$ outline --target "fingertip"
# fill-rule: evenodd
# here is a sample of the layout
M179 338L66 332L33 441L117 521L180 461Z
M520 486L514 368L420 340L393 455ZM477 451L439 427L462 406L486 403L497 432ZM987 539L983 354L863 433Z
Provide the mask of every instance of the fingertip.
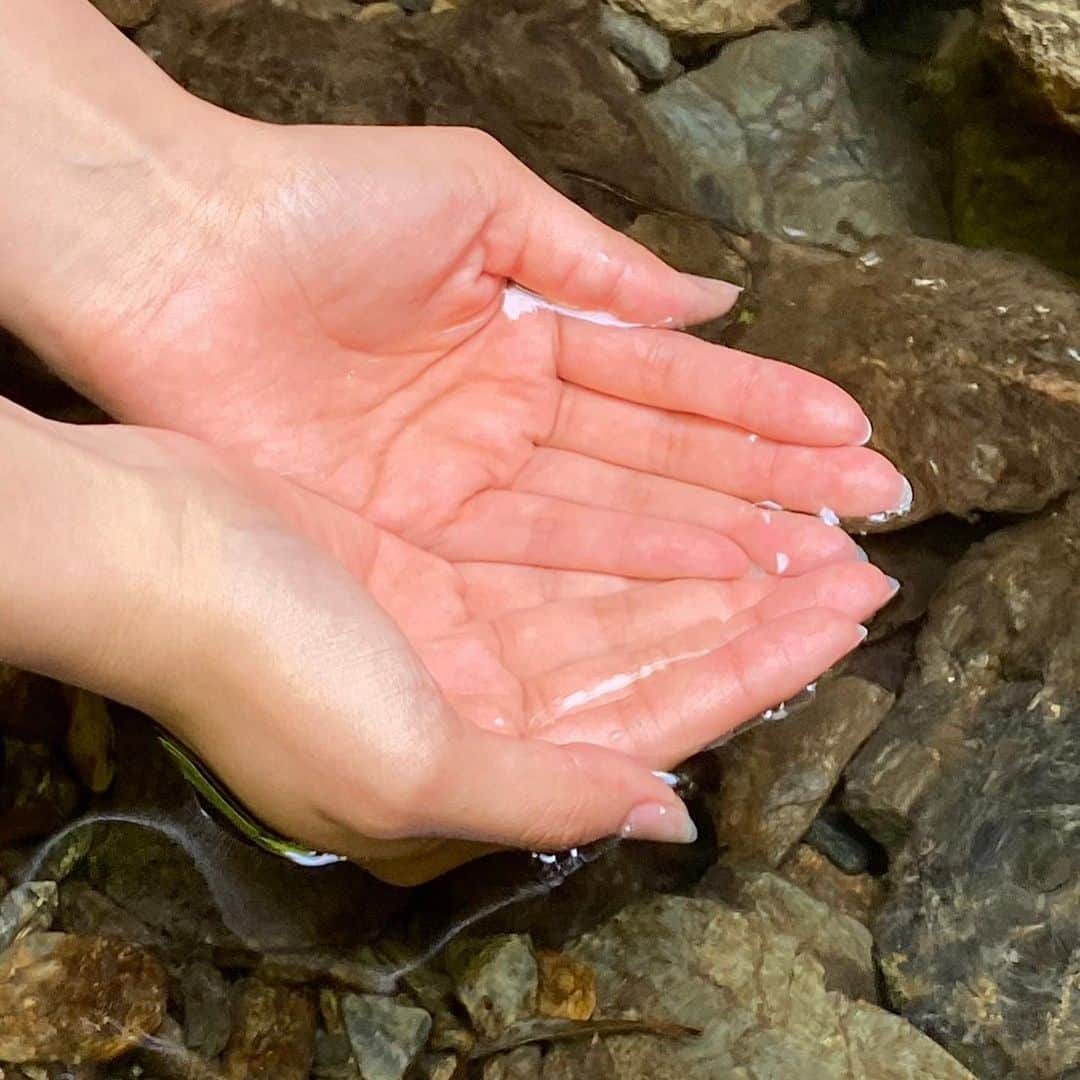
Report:
M724 280L684 273L679 276L686 289L687 296L681 311L674 316L673 323L680 326L691 326L706 322L726 314L736 304L743 292L742 288Z

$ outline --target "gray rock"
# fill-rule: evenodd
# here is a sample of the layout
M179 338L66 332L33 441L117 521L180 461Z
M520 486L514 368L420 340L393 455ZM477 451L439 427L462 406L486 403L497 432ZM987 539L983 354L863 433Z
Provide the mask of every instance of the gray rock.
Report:
M294 988L270 985L257 979L244 979L236 988L231 1035L223 1057L223 1070L227 1080L308 1080L313 1063L316 1026L316 1011L309 993Z
M350 1042L345 1034L332 1034L320 1028L316 1033L314 1058L312 1070L312 1076L318 1080L359 1080L360 1074L354 1059Z
M807 897L786 914L739 910L718 901L665 896L634 904L572 946L572 952L598 969L602 1007L607 1016L633 1012L652 1021L667 1021L701 1027L701 1038L678 1040L635 1034L603 1039L606 1072L595 1071L598 1052L586 1043L553 1046L544 1059L544 1080L603 1076L607 1080L696 1080L809 1077L843 1080L856 1076L885 1080L971 1080L971 1075L929 1039L901 1018L827 988L826 971L814 950L828 921L846 937L861 940L868 961L869 939L864 928ZM763 889L762 907L774 904L777 891L768 883ZM804 938L806 927L798 921L811 910L817 928Z
M967 1064L982 1080L1058 1080L1080 1069L1080 1003L1075 992L1080 951L1080 857L1075 840L1080 818L1080 697L1051 694L1041 682L1005 683L983 700L966 735L966 755L944 762L938 783L917 810L912 834L894 864L890 893L875 927L889 997L902 1013Z
M1043 108L1075 132L1080 133L1080 9L1073 0L988 0L984 5L986 32L991 41L1001 49L1018 77L1014 81L1023 93L1036 96Z
M0 953L0 1062L50 1062L109 1061L157 1030L166 1014L166 974L160 962L145 950L112 939L37 932Z
M507 1053L496 1055L484 1063L483 1080L541 1080L542 1057L540 1047L533 1045L519 1047Z
M750 287L742 310L728 323L702 328L700 335L813 370L841 384L859 400L875 425L872 445L894 461L915 486L915 503L909 515L868 529L892 530L944 512L962 517L981 510L1028 512L1039 510L1080 483L1080 297L1076 284L1026 258L913 238L881 238L856 257L774 241L741 243L696 222L670 215L646 215L630 231L681 268L699 273L732 274L733 252L741 251Z
M81 880L67 880L60 886L59 927L69 933L110 937L150 947L162 946L165 942L164 934L153 931L138 919L108 897Z
M424 1047L431 1028L431 1017L423 1010L382 996L348 994L342 1000L342 1016L355 1061L364 1080L401 1080Z
M1069 692L1080 692L1080 626L1074 616L1080 604L1080 557L1075 540L1080 533L1080 496L1073 496L1060 508L1034 520L999 531L968 551L932 603L917 645L918 670L891 713L853 761L846 772L843 805L881 843L895 847L903 841L915 821L919 804L965 761L978 753L979 706L986 695L1011 678L1039 678L1049 701Z
M682 67L674 58L669 40L662 32L644 20L620 10L604 6L601 17L602 31L613 52L644 80L651 82L667 82L682 72Z
M864 837L854 835L835 814L826 810L817 816L805 834L805 842L828 859L836 868L849 875L861 875L868 871L873 860L873 854Z
M28 934L50 929L58 907L58 889L56 883L51 881L33 881L17 886L0 899L0 952Z
M895 106L896 88L887 70L868 56L847 28L826 24L799 32L768 31L728 44L714 61L649 95L646 108L664 129L691 182L693 210L736 232L759 231L793 240L853 249L860 239L885 234L949 235L944 210L918 139Z
M452 942L446 953L447 967L454 981L457 995L477 1030L490 1038L496 1037L514 1022L532 1015L536 1009L539 973L529 937L509 934L486 939L459 938Z
M784 720L754 728L716 751L724 777L719 793L708 800L719 839L733 860L758 860L777 866L799 842L832 792L845 765L876 728L893 704L893 695L876 684L860 678L843 676L820 680L814 701Z
M682 35L733 36L747 34L760 29L788 25L806 16L809 7L803 0L616 0L622 7L645 15L655 24L668 32Z
M229 985L219 970L207 961L195 959L183 967L176 982L183 1013L183 1042L191 1050L206 1058L214 1058L221 1054L229 1041L232 1028Z

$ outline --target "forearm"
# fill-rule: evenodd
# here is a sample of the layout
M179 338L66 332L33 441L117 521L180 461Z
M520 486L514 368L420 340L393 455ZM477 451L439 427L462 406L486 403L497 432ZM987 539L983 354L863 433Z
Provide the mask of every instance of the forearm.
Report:
M112 322L153 299L161 258L177 236L177 223L195 213L200 198L195 176L214 164L197 160L189 141L208 115L225 116L179 88L85 0L0 0L0 321L28 341L70 380L85 387L91 376L78 368L92 353L94 336L107 334Z
M176 681L173 659L182 653L182 642L167 640L177 629L177 612L183 595L179 580L181 561L168 515L143 470L126 469L112 455L94 449L110 429L70 427L46 421L0 399L0 516L0 660L102 692L143 708L158 704L148 699L148 689L158 693Z

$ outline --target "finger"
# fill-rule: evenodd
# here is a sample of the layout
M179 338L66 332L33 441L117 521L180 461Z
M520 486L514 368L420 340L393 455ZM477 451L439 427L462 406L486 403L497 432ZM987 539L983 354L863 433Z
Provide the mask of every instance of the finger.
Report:
M568 451L539 448L515 480L513 489L524 492L585 501L592 505L700 525L730 537L759 566L773 573L780 564L787 575L798 575L823 565L863 558L858 546L842 530L827 524L816 516L787 513L753 505L745 500L703 487L611 464Z
M593 746L554 743L491 733L462 724L463 736L439 769L418 829L484 842L541 851L556 851L624 832L639 838L686 843L696 839L696 831L682 802L649 768L620 753Z
M621 333L583 321L567 319L561 322L558 372L563 379L613 396L660 408L714 418L783 443L823 446L862 445L870 438L871 424L857 402L840 387L815 374L781 362L766 359L669 330L637 329Z
M858 623L866 620L894 595L897 584L872 567L855 564L842 573L820 573L779 583L756 603L748 603L729 614L710 615L706 609L698 608L697 618L671 619L665 628L642 626L637 636L615 644L605 651L582 648L576 656L566 650L564 666L535 670L525 677L524 730L532 733L552 724L564 715L628 696L641 678L651 677L672 666L676 658L691 658L717 648L755 627L800 611L826 606Z
M842 517L860 517L878 513L900 512L910 506L910 488L905 478L881 455L862 447L809 448L776 443L716 421L641 406L568 385L562 394L555 428L545 444L646 472L711 487L750 501L772 500L789 509L816 514L826 506Z
M681 577L735 578L751 567L746 555L731 539L704 527L599 508L594 508L565 500L504 491L492 491L473 497L456 520L442 531L434 551L445 559L498 561L654 579Z
M559 742L588 742L617 748L659 769L679 763L758 713L796 694L864 639L865 629L849 617L820 607L789 614L754 627L702 655L681 652L682 643L672 642L670 653L673 662L633 684L627 696L557 720L544 730L544 737Z
M497 185L497 207L484 232L487 271L511 279L546 298L574 308L609 313L626 322L661 325L690 325L718 317L732 307L741 290L727 283L679 273L631 239L606 226L564 197L501 149L494 153L490 174Z

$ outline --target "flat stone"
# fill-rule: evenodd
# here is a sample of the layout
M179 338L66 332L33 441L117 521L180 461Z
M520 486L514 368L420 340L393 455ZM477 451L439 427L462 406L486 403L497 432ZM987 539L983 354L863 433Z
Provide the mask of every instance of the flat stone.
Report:
M457 995L477 1030L490 1038L496 1037L517 1020L532 1016L536 1010L538 987L538 965L529 939L526 935L507 934L485 939L459 938L452 942L446 952L446 965L454 981Z
M729 858L759 860L771 866L777 866L798 844L833 791L843 768L877 727L893 703L893 695L876 684L854 676L820 679L813 701L786 719L754 728L715 751L724 777L718 794L707 797L718 836Z
M27 935L50 928L58 908L58 891L56 883L51 881L31 881L15 887L0 899L0 951L4 950Z
M986 33L991 42L1004 52L1017 75L1015 82L1027 94L1035 93L1045 108L1075 132L1080 133L1080 10L1073 0L987 0L984 7Z
M535 1045L526 1045L505 1053L496 1055L484 1063L483 1080L541 1080L542 1054L540 1047Z
M1041 682L1005 682L984 699L967 733L968 754L944 761L939 781L918 807L911 835L894 862L888 898L874 927L890 1001L907 1017L986 1080L1059 1080L1080 1070L1080 1003L1077 998L1077 948L1080 941L1080 856L1075 845L1075 827L1080 818L1080 695L1049 694Z
M917 238L880 238L854 256L765 240L748 244L709 228L708 224L670 215L646 215L629 232L683 269L715 276L732 275L733 253L741 253L749 294L735 319L701 328L699 335L812 370L842 385L858 399L875 426L871 445L889 457L913 483L915 499L909 514L866 529L892 530L947 512L962 518L978 511L1034 512L1080 483L1080 291L1072 281L1023 256L964 248Z
M851 31L837 24L826 24L795 32L767 31L728 44L713 61L647 96L646 108L664 130L691 183L691 210L739 233L758 232L806 243L818 243L853 250L862 238L892 234L949 235L946 215L929 168L927 151L896 105L896 85L889 68L867 55Z
M307 992L289 987L272 985L250 977L237 985L234 1004L232 1031L223 1056L223 1071L227 1080L307 1080L312 1067L317 1016L311 996Z
M64 881L59 891L59 927L69 933L110 937L149 947L162 946L165 942L164 935L151 929L110 898L83 881L75 879Z
M800 0L616 0L623 8L646 16L659 27L668 32L682 35L739 36L758 30L790 25L808 15L809 4Z
M20 941L0 954L0 1062L76 1062L112 1060L158 1029L165 1015L167 991L165 970L154 956L142 948L111 939L39 932Z
M621 10L605 6L602 10L601 25L605 37L616 56L628 65L635 74L650 82L667 82L682 72L682 67L673 57L671 43L663 33L644 20Z
M917 817L919 804L932 792L939 791L947 776L978 751L978 713L982 700L1014 672L1041 679L1049 700L1080 689L1080 631L1074 615L1080 603L1080 556L1075 541L1080 532L1080 496L1073 496L1057 509L1031 521L1000 530L968 551L933 601L917 644L918 670L894 708L846 770L842 806L881 843L894 848L903 843Z
M867 874L849 875L839 870L825 857L806 844L800 844L780 867L780 872L790 881L834 911L848 915L865 925L870 925L885 897L884 879Z
M177 988L183 1012L183 1042L189 1049L208 1059L216 1058L228 1044L232 1028L229 985L216 967L204 960L194 960L182 967L177 980Z
M425 1045L432 1025L431 1017L426 1011L383 996L350 994L344 996L341 1003L344 1025L354 1058L364 1080L402 1080Z
M607 1080L694 1080L809 1077L822 1080L848 1080L855 1075L890 1080L933 1077L937 1080L972 1080L971 1074L916 1028L891 1013L827 988L826 971L814 949L821 936L815 929L805 937L800 923L785 915L786 930L779 931L776 919L751 907L745 912L715 900L662 896L631 905L599 929L582 937L569 951L597 969L603 1015L630 1014L702 1028L699 1038L668 1039L636 1034L604 1038L599 1052L585 1040L553 1046L544 1059L544 1080L603 1076ZM835 924L852 924L843 931L862 936L868 957L869 939L866 930L843 916L831 916ZM825 907L807 897L796 909L816 911ZM767 907L776 891L767 887L760 902ZM603 1054L605 1066L589 1065Z

